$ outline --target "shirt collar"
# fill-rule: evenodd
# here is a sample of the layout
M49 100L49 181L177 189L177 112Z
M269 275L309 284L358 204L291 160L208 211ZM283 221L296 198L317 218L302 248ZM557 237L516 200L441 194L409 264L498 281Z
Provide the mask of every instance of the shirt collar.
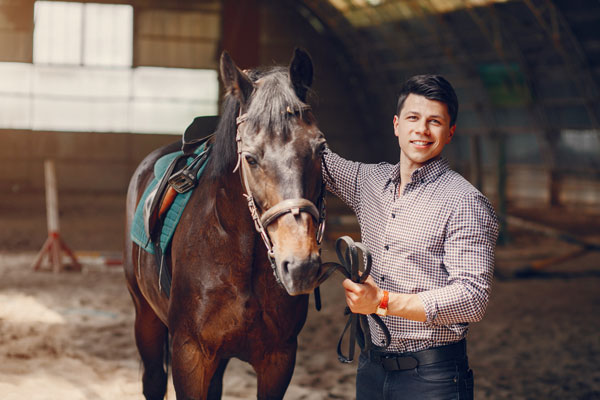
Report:
M440 157L429 161L423 166L415 170L411 175L411 181L414 182L426 183L434 181L438 177L450 169L449 162L444 158ZM400 182L400 161L392 169L388 181L396 183Z

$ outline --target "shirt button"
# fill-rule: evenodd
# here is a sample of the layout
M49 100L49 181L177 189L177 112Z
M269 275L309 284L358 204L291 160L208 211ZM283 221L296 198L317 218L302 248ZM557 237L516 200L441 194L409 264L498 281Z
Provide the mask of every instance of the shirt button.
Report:
M385 280L385 276L381 276L381 281L384 282Z
M386 251L389 250L389 246L387 245L385 245L384 248Z
M395 218L395 213L393 213L391 214L392 218Z

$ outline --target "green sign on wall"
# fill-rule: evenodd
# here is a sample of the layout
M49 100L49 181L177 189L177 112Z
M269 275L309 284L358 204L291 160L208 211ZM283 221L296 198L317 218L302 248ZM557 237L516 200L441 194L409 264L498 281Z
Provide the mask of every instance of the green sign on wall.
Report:
M519 67L516 63L493 63L479 66L479 73L484 84L489 94L492 104L499 107L506 107L525 106L529 104L531 100L531 95L525 82L525 78Z

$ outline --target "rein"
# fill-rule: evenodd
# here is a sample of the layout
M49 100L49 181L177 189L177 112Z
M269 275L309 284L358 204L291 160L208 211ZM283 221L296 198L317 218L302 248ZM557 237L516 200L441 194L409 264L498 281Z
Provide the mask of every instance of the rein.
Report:
M319 208L309 200L304 198L286 199L276 204L268 209L262 215L259 215L257 206L246 176L243 171L242 160L242 141L240 129L240 125L247 121L248 117L247 113L242 113L240 108L240 114L236 120L237 130L236 134L237 152L238 157L236 165L233 172L239 170L241 182L245 192L243 194L247 201L247 205L254 223L256 230L261 237L266 248L270 264L277 283L282 286L281 280L277 271L272 242L266 228L277 219L285 214L290 213L295 216L303 212L308 212L313 218L318 225L316 237L317 244L321 244L325 227L326 214L325 193L325 182L322 183L321 191L318 202ZM298 112L312 109L309 105L304 105L300 110L294 111L288 106L286 109L286 113L294 115Z
M360 348L364 351L374 350L381 351L385 350L391 343L391 336L389 331L382 319L376 314L369 315L380 328L384 335L384 341L383 346L379 346L372 343L369 325L367 315L352 313L348 306L343 313L350 316L343 330L337 345L337 352L339 361L343 363L350 363L354 360L355 342L358 340ZM365 245L359 242L355 242L348 236L344 236L337 239L336 244L336 252L340 263L332 262L324 263L322 268L327 268L327 272L321 277L320 283L324 282L335 271L342 273L346 277L356 283L364 283L370 274L372 260L371 253ZM348 345L348 356L344 355L341 348L343 339L349 328L350 334ZM358 250L362 251L364 258L364 271L359 272L359 263ZM341 247L344 243L346 245L345 250Z
M309 199L300 198L284 200L264 211L263 216L259 215L256 203L242 166L242 141L240 129L240 125L248 120L248 113L242 113L240 108L240 114L236 120L237 129L236 136L238 159L233 172L239 170L241 182L245 191L244 195L256 230L260 235L265 245L272 270L278 285L283 286L277 271L272 243L267 231L266 227L285 214L299 215L302 211L309 213L318 224L316 236L317 244L321 244L325 227L326 212L325 197L326 185L323 180L317 208ZM371 349L384 350L391 344L391 336L387 327L378 315L372 313L370 316L383 332L385 340L382 347L372 343L367 315L353 314L347 306L344 313L349 316L338 343L337 350L339 362L350 363L354 358L355 344L357 339L362 350L367 351ZM321 265L326 271L320 278L319 285L329 278L333 272L337 271L341 273L347 278L357 283L364 283L370 273L372 259L369 251L366 246L361 243L355 243L349 236L344 236L336 240L336 252L341 263L329 262ZM344 355L341 348L344 336L349 329L350 335L348 345L348 356ZM365 258L365 267L363 272L359 274L359 263L358 250L361 250ZM315 304L318 311L321 307L320 294L317 286L315 290ZM291 115L296 113L288 106L286 112ZM323 158L323 161L327 174L331 177ZM297 112L310 109L307 105ZM341 249L344 242L346 245L345 252Z

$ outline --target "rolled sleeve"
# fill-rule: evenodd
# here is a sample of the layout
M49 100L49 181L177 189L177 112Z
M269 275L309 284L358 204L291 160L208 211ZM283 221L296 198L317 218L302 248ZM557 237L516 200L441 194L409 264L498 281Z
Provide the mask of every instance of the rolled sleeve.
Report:
M446 238L444 248L443 265L448 274L448 284L444 287L418 293L424 307L428 324L441 325L474 322L481 320L487 307L493 277L495 245L498 233L498 225L496 216L492 206L484 196L478 193L469 193L462 200L448 222Z

